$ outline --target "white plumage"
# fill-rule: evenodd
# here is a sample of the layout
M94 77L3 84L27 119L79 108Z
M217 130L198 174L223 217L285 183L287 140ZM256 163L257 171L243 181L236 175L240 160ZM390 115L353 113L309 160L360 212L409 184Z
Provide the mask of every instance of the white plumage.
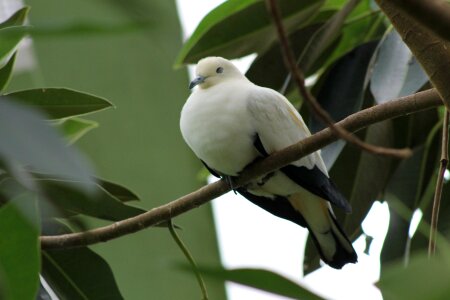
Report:
M193 151L213 173L224 176L236 176L248 165L257 159L293 144L309 136L310 133L300 115L285 97L274 90L258 86L252 83L228 60L218 57L209 57L199 61L196 71L197 77L189 87L198 86L188 99L181 113L180 126L184 139ZM330 202L349 210L349 205L330 180L319 150L271 174L261 177L245 187L236 190L259 206L278 216L292 221L309 229L324 261L333 267L340 268L347 262L356 262L356 254L346 236L338 226L331 211Z

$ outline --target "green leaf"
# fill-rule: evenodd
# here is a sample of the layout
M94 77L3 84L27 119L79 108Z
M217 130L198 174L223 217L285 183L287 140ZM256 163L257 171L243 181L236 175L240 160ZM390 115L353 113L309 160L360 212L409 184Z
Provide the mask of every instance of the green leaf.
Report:
M379 15L367 14L362 13L353 19L348 18L342 27L338 37L326 48L322 50L321 55L318 55L315 61L308 62L305 57L300 65L306 76L312 75L319 70L325 70L339 59L358 46L363 44L377 36L376 33L370 33L372 27ZM245 75L256 84L278 90L282 87L286 80L288 72L286 70L280 50L280 44L274 43L269 49L259 54ZM323 22L328 20L328 23L333 17L333 11L323 9L315 19L318 22L312 21L310 25L306 26L295 31L289 36L294 52L299 56L302 52L306 53L311 50L306 49L308 45L319 31L326 27ZM293 89L292 83L287 90L287 94ZM305 63L310 64L308 68Z
M70 214L78 213L106 220L115 221L119 221L146 212L143 209L127 205L123 203L99 185L93 183L91 189L96 193L85 193L73 187L73 183L49 179L38 179L37 182L43 190L46 197L42 199L43 204L48 200L54 205ZM48 205L41 205L44 215L46 211L54 213ZM44 217L53 217L54 215ZM118 186L113 187L117 189Z
M29 26L15 26L13 27L9 27L0 29L0 62L4 59L15 50L17 46L23 38L29 31Z
M360 46L338 60L328 72L322 76L316 98L321 105L330 115L336 122L361 109L364 98L365 82L365 76L371 58L376 48L377 43L372 42ZM325 147L321 151L322 157L328 169L330 169L341 152L345 144L341 139ZM322 121L313 116L312 117L309 124L310 131L314 133L319 131L326 127Z
M277 90L281 88L288 74L281 55L279 43L275 43L263 53L257 56L246 73L249 80L258 85L271 88ZM310 40L312 35L324 24L322 23L318 23L307 26L296 31L289 35L289 39L294 53L300 53L306 46Z
M116 183L97 178L96 180L99 185L105 190L119 200L123 202L134 201L138 201L140 200L138 196L133 192L127 188Z
M127 189L117 184L101 180L99 183L93 183L89 189L93 193L86 193L77 188L77 183L72 181L64 181L52 178L47 178L45 174L39 174L35 173L35 183L39 188L40 196L38 197L40 201L39 206L42 219L57 217L63 218L70 217L76 214L82 214L111 221L118 221L146 212L142 209L124 204L123 202L128 201L137 200L137 196ZM27 191L17 181L10 177L0 181L0 205L9 202L9 200Z
M377 103L383 103L390 100L413 93L420 89L429 79L414 57L409 49L404 43L399 35L395 30L391 30L383 39L380 43L379 49L375 55L375 61L371 77L370 89Z
M20 9L4 22L0 24L0 62L15 49L18 44L26 34L29 27L23 25L29 11L29 7L25 7Z
M75 117L73 118L65 119L61 122L56 125L62 130L62 131L69 144L73 144L74 143L88 132L93 129L98 127L98 122Z
M6 96L19 102L39 109L45 112L50 119L57 119L86 114L96 111L102 110L113 106L110 102L103 98L89 94L65 88L41 88L39 89L26 90L9 93Z
M1 92L5 89L8 84L11 77L12 71L14 64L17 52L13 54L13 55L9 60L0 70L0 92Z
M382 22L383 15L378 12L373 13L369 8L366 12L352 18L349 17L342 29L342 34L338 44L334 49L334 50L327 58L325 62L320 64L320 68L326 68L332 64L338 59L356 47L362 44L378 39L383 34L385 26ZM365 1L360 4L361 6L367 2ZM354 10L357 11L359 6Z
M210 12L200 23L196 30L182 48L175 63L176 67L188 63L195 63L200 59L207 56L223 56L230 59L239 57L256 52L260 52L276 40L276 33L266 9L264 0L230 0L225 2ZM311 0L299 1L281 0L279 1L280 9L288 32L305 24L312 19L324 1L317 1Z
M344 21L358 4L361 0L349 0L344 7L332 16L313 36L307 48L302 52L299 64L301 65L304 70L308 71L312 67L314 63L320 56L334 41L338 39L339 35L341 34L341 30L344 25Z
M406 299L415 300L429 299L430 300L443 300L448 299L450 292L450 286L447 279L450 278L450 269L449 258L441 255L430 258L424 253L423 254L414 256L408 267L405 268L403 261L398 262L387 267L377 285L380 289L383 295L383 299L388 300Z
M123 299L118 287L111 269L107 262L98 254L86 247L62 250L45 250L42 254L42 272L43 276L52 289L60 299ZM45 235L61 234L71 232L61 224L53 225L47 225L43 232Z
M309 290L305 287L273 272L261 269L236 269L228 270L218 267L216 268L200 266L199 271L204 275L217 280L226 281L230 281L265 291L271 293L295 299L310 300L316 300L323 299ZM185 269L188 270L187 266Z
M0 208L0 278L2 285L2 293L3 299L35 299L39 286L39 271L40 267L39 246L38 236L40 231L36 228L36 210L35 203L28 194L17 198L12 202Z
M346 1L344 0L328 0L324 3L323 8L330 9L338 10L342 8Z
M16 26L23 25L30 9L30 7L23 7L17 11L10 17L5 21L0 24L0 29Z
M6 97L2 97L0 103L0 141L0 159L8 168L14 168L13 175L19 175L18 171L24 166L26 166L37 172L47 173L62 178L68 178L80 182L80 187L83 186L87 189L90 187L92 170L83 156L79 152L72 148L67 147L52 127L51 127L43 120L43 116L35 110L10 101ZM16 176L19 181L23 179Z

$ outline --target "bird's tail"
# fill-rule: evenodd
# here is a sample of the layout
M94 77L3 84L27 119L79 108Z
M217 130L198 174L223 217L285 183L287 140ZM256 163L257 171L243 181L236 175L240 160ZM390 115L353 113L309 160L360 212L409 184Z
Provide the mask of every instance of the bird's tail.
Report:
M342 268L345 264L357 262L357 255L350 241L342 229L341 229L328 204L325 200L318 198L312 199L309 197L298 197L298 195L294 195L288 198L292 205L302 214L311 235L312 239L318 250L323 261L330 266L337 269Z

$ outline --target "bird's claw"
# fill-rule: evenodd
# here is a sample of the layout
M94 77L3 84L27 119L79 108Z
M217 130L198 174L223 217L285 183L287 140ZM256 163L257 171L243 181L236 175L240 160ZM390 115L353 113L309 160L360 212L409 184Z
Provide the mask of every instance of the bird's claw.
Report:
M232 191L235 193L233 194L237 194L236 190L236 186L234 185L232 176L224 175L224 178L227 183Z

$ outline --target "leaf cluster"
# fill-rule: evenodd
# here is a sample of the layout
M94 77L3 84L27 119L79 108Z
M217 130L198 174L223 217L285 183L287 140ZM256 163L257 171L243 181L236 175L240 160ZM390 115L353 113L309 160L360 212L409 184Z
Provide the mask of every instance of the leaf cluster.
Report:
M85 115L113 107L109 101L103 98L67 88L44 87L5 93L12 75L18 47L29 27L24 25L29 9L25 6L0 25L0 73L0 260L0 299L35 299L40 286L40 275L59 298L70 299L95 299L101 296L110 299L122 298L109 265L102 257L86 247L62 251L41 251L38 239L40 235L52 235L70 233L74 229L87 229L80 216L89 216L108 221L119 221L143 213L143 209L126 204L126 202L139 200L138 196L128 189L118 184L96 177L90 163L72 144L98 125L95 121L85 119ZM42 287L38 296L44 300L46 293ZM91 270L87 275L86 270Z
M310 79L310 88L318 101L337 122L363 108L415 93L430 85L429 79L418 62L382 13L371 1L284 1L279 2L285 27L299 66ZM375 201L386 201L389 205L391 221L381 257L382 273L381 289L387 291L405 273L400 270L403 260L418 257L417 263L426 264L420 258L427 245L427 236L420 232L413 237L409 235L412 213L419 208L424 214L422 226L430 221L431 204L439 161L439 130L442 126L442 113L439 108L373 125L358 134L365 142L387 147L407 147L413 150L413 156L403 161L372 155L338 141L322 149L322 155L333 179L353 206L353 213L349 215L337 211L337 217L353 241L365 234L361 225ZM228 1L209 13L202 21L180 52L175 65L193 63L204 56L223 56L227 58L238 58L251 54L257 54L245 75L253 82L281 91L298 107L313 133L322 129L326 126L310 112L296 92L284 65L280 46L267 14L262 12L265 5L264 1ZM268 290L268 282L262 285L256 274L247 283L247 278L249 270L208 270L204 274L225 280L229 280ZM312 241L308 240L305 252L304 273L308 274L320 267L319 257ZM398 299L414 293L406 286L395 290ZM448 221L441 218L440 230L448 239ZM448 214L448 201L443 200L442 216ZM418 272L411 280L415 282L424 279ZM444 186L444 200L448 198L449 184ZM402 204L403 214L399 213L398 202ZM399 261L398 265L387 264ZM447 273L448 268L440 268Z

